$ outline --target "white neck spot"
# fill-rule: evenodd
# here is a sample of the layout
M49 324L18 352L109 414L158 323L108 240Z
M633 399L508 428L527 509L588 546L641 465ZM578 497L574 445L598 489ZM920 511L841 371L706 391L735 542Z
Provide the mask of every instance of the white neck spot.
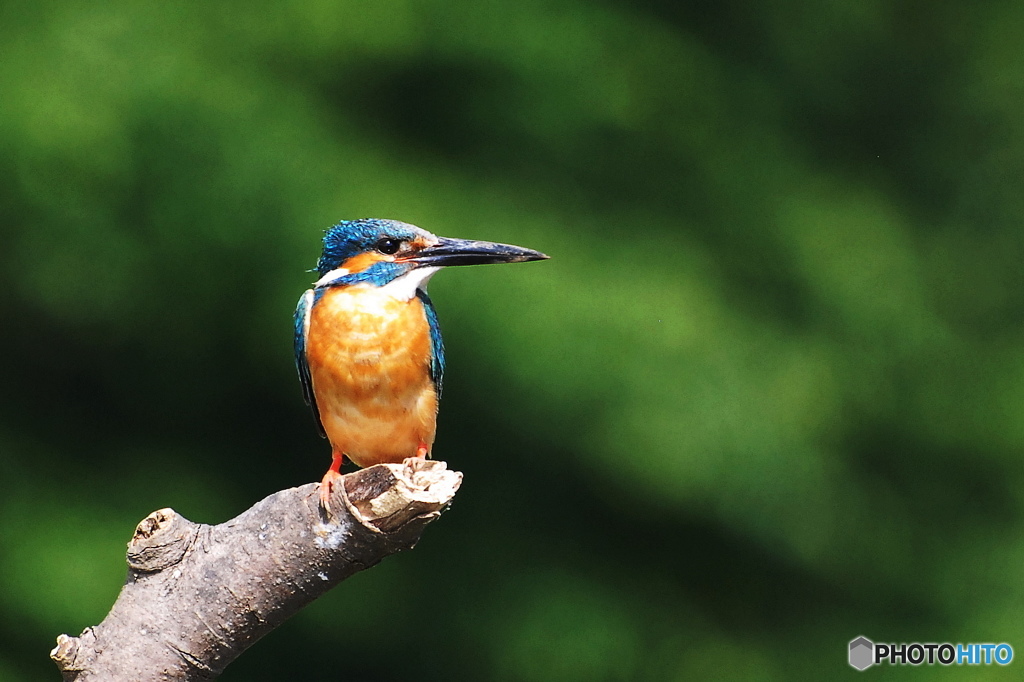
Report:
M381 292L399 300L407 301L416 295L417 290L425 291L430 278L439 271L441 267L422 267L416 268L397 278L380 288Z
M313 284L314 287L321 287L332 283L351 273L348 270L343 268L338 268L328 272Z

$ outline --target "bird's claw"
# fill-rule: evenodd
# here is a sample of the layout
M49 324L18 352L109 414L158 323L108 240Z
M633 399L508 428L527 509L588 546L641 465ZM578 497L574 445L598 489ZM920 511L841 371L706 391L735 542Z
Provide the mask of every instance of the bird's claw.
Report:
M325 474L319 485L319 501L328 519L332 518L333 514L331 509L330 500L331 495L335 486L343 485L342 479L342 475L338 472L331 469Z

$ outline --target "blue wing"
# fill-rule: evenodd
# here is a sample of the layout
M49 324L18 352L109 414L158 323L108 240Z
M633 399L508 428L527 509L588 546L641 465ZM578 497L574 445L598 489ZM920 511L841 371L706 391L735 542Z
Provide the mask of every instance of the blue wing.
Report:
M322 437L326 437L326 433L323 427L312 386L312 381L309 367L306 357L306 332L308 324L308 320L315 298L313 290L307 290L299 300L294 316L294 349L296 368L298 372L305 402L311 407L318 431Z
M444 348L437 316L435 309L428 295L422 289L417 289L416 294L423 304L430 331L431 347L431 377L439 398L441 394L445 365Z

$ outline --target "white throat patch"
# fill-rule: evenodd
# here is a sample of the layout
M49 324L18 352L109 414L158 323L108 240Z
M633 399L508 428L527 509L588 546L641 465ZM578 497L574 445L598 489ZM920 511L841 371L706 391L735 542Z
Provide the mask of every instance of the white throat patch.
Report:
M416 295L417 289L426 292L427 285L431 277L439 271L441 267L419 267L397 278L380 288L381 292L399 300L407 301Z

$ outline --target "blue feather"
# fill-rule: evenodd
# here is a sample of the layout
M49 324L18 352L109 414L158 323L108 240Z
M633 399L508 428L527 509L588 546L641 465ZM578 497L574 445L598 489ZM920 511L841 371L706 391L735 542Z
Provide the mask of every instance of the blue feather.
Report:
M421 289L417 289L416 294L422 303L424 308L430 331L431 347L431 377L439 398L442 390L443 376L445 368L445 359L444 348L439 324L435 308L426 292Z
M321 276L339 267L350 258L359 254L373 250L375 244L382 237L391 237L404 240L412 239L422 232L413 226L398 221L377 219L361 219L340 222L327 230L323 240L323 250L317 264L317 270Z
M367 283L377 287L382 287L415 268L411 263L400 263L385 261L379 261L362 271L349 274L335 280L331 285L347 286L362 283Z
M319 411L313 390L310 370L306 356L306 340L305 333L306 319L313 304L318 297L316 293L311 297L308 290L300 298L294 314L294 351L296 367L299 375L304 399L306 403L312 410L318 431L323 438L327 436L322 424Z

